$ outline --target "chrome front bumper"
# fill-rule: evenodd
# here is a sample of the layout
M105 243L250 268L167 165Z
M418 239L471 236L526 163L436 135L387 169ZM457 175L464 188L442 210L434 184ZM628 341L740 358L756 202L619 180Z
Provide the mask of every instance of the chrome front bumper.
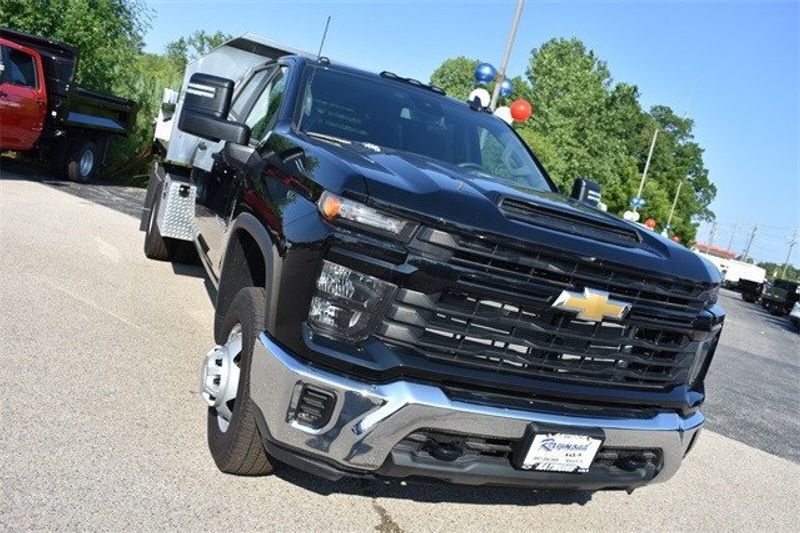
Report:
M601 428L605 434L604 447L648 449L661 449L663 464L651 482L665 481L675 473L704 420L699 411L686 419L673 412L663 412L651 418L604 418L569 416L476 404L452 400L439 387L410 381L397 381L385 384L369 384L316 368L301 361L283 349L262 332L255 347L251 369L250 395L263 416L271 443L349 472L379 473L396 444L415 431L422 430L486 436L499 439L521 440L531 423L582 428ZM330 421L318 430L307 427L295 420L295 409L304 384L329 390L337 399Z

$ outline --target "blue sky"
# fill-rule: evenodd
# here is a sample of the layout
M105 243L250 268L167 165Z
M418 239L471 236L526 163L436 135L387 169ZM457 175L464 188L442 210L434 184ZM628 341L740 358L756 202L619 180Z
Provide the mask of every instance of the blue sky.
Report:
M550 38L577 36L607 62L615 79L639 85L643 105L666 104L696 120L695 137L706 150L705 161L719 192L712 206L719 222L716 244L728 245L736 222L740 226L732 248L742 251L752 224L760 224L751 252L757 259L782 262L786 256L788 235L800 224L800 2L649 2L542 2L527 0L509 67L509 74L524 74L530 51ZM162 52L167 42L201 29L239 34L250 31L304 50L316 51L327 14L333 17L324 52L326 56L372 70L388 70L425 81L444 58L463 55L499 64L514 10L515 1L454 2L360 2L148 1L155 13L146 40L148 51ZM710 227L703 224L698 240L707 240ZM793 263L800 264L800 244L793 253Z

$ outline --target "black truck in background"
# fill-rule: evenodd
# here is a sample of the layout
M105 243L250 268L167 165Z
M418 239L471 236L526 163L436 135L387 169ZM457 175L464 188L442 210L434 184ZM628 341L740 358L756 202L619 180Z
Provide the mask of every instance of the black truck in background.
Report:
M243 475L266 474L277 460L333 480L349 477L431 479L475 485L514 485L535 488L628 489L672 477L701 432L705 377L726 316L716 302L721 278L715 267L686 248L600 210L581 181L572 197L560 193L516 131L484 108L447 97L439 89L386 72L376 74L291 52L249 34L233 40L187 68L164 163L153 166L141 223L147 257L174 261L195 250L216 289L215 345L201 363L200 390L208 408L207 427L210 451L220 471Z
M78 62L78 51L69 44L0 27L0 150L9 150L44 155L50 162L57 175L79 182L87 182L95 176L104 163L111 138L116 135L127 135L135 122L136 105L129 100L72 86Z

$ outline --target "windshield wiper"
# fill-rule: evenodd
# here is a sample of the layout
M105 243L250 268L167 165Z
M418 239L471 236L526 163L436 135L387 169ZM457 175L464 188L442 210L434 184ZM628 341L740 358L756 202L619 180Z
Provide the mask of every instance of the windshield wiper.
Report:
M307 131L306 134L312 137L322 140L334 143L341 144L345 144L347 145L352 144L352 141L334 136L320 133L316 132Z

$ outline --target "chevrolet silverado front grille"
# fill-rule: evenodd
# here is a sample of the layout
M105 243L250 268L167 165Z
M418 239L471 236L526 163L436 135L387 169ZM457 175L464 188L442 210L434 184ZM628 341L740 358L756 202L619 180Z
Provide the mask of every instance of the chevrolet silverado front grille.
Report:
M672 280L661 280L648 273L617 270L538 253L526 254L474 238L459 238L429 229L421 239L449 251L444 262L457 272L457 281L450 287L433 294L403 289L398 292L377 333L386 342L413 350L429 358L461 365L568 381L647 388L666 388L686 383L689 369L700 344L692 335L692 322L704 305L703 288ZM579 290L586 286L607 291L614 297L632 303L631 312L621 321L590 322L578 319L574 314L550 307L562 289Z

